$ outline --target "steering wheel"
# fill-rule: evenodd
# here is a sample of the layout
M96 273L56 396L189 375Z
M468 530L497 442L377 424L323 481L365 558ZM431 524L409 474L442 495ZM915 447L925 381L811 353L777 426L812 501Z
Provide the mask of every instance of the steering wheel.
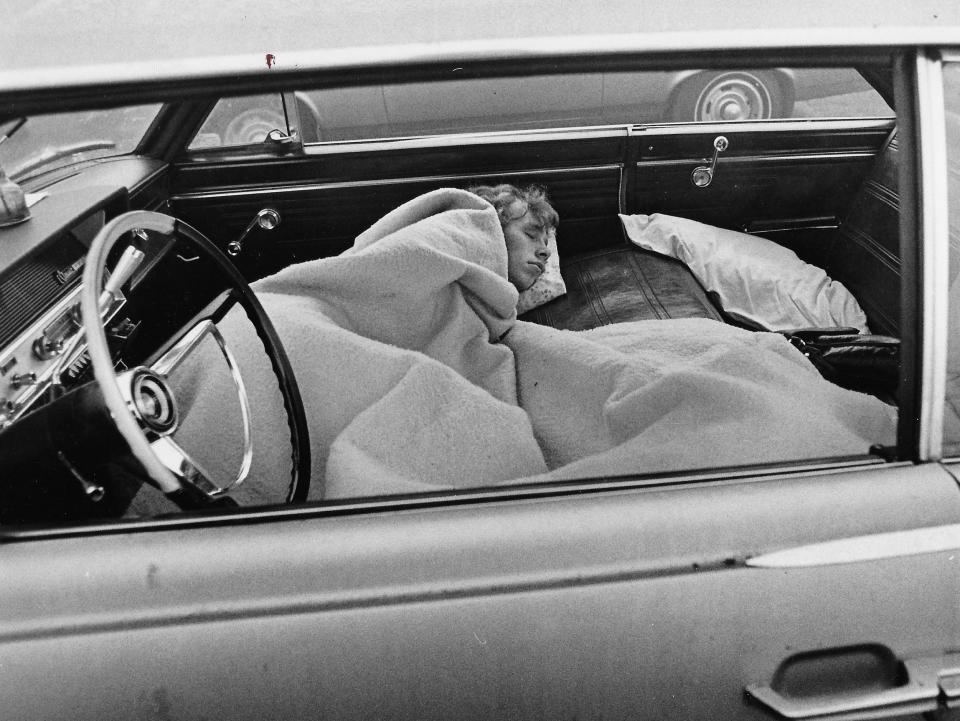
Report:
M112 220L96 236L86 257L80 303L84 330L93 373L112 421L152 483L183 508L194 508L230 498L224 494L244 481L252 461L250 410L240 368L215 324L239 303L250 320L267 353L282 396L290 431L292 467L286 502L305 501L310 481L310 446L306 418L299 390L288 358L273 325L245 279L215 245L192 226L169 215L146 211L131 211ZM107 342L104 323L113 305L122 300L121 286L133 275L145 254L131 242L121 255L107 281L103 283L108 257L116 242L133 232L136 243L156 242L146 231L189 240L196 250L213 262L225 289L205 311L204 317L189 324L156 362L117 373ZM208 338L215 340L229 367L240 402L243 430L243 456L236 477L228 483L216 483L171 436L180 425L177 400L167 376Z

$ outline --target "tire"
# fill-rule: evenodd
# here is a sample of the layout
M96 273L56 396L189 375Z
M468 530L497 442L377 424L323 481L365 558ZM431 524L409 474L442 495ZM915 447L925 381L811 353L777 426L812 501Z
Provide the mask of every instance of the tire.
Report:
M242 112L231 120L227 125L224 134L223 145L245 145L256 144L265 142L268 133L274 129L279 129L285 132L286 122L282 114L274 110L266 108L254 108Z
M772 71L733 70L716 72L704 72L685 80L674 92L666 119L670 121L689 122L734 122L744 120L789 117L793 110L793 91L787 80L782 81Z

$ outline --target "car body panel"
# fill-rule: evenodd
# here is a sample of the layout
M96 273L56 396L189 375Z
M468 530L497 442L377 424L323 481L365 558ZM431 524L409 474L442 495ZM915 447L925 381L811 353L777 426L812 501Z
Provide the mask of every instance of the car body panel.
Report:
M727 718L764 718L741 698L746 683L768 683L779 665L792 654L869 643L883 644L903 659L940 654L960 641L960 616L955 612L960 576L951 551L802 569L757 569L743 565L750 556L825 540L960 521L960 503L954 479L936 466L892 468L619 491L581 496L467 502L459 506L336 515L297 513L271 523L206 523L185 532L180 521L163 527L6 543L0 562L3 585L0 656L5 672L0 683L8 710L19 718L145 717L163 707L176 718L200 718L217 711L231 718L398 717L531 718L576 713L578 717L688 718L721 711ZM60 684L56 694L22 694L39 663ZM837 598L850 610L837 615Z
M199 31L204 43L197 43L197 26L188 0L178 0L174 6L149 3L136 13L118 13L96 6L64 23L64 12L48 6L12 8L2 39L4 69L24 71L73 66L98 66L113 73L126 73L117 63L126 63L132 77L149 77L149 64L157 71L159 62L198 74L213 72L218 60L230 56L253 55L266 72L265 53L274 54L278 71L294 67L294 53L321 48L331 59L351 53L359 60L368 49L407 46L433 54L459 46L465 56L473 56L477 42L532 48L542 47L545 38L561 38L572 52L578 39L588 38L592 49L605 47L596 37L645 37L654 39L636 47L681 49L788 46L839 46L856 41L856 35L882 45L884 37L908 45L928 41L942 44L951 35L936 32L960 25L960 13L954 4L941 0L918 0L909 4L863 0L839 4L818 1L815 11L787 0L733 3L719 11L712 0L637 4L629 0L605 0L599 5L581 6L558 0L522 5L501 0L481 7L467 0L415 0L388 6L371 0L356 0L346 13L341 6L287 7L245 5L241 14L228 4L210 12ZM78 47L56 39L71 37L78 32L90 40ZM28 30L49 40L45 46L33 42ZM159 37L148 32L157 25L170 29ZM202 36L203 28L216 27L219 32ZM190 67L202 59L205 67Z

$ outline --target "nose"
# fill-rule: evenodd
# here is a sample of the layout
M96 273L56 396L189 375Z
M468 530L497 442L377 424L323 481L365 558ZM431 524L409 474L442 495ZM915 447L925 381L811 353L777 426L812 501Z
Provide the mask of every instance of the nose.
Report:
M551 252L548 246L547 236L543 235L543 244L537 248L536 253L536 257L540 260L545 262L550 256Z

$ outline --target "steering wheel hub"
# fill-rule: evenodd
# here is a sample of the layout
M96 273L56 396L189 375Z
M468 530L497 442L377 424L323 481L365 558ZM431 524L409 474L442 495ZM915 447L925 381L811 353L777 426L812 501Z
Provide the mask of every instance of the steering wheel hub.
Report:
M175 397L168 384L164 378L150 369L141 367L132 371L130 382L130 398L129 405L136 418L148 429L159 435L166 435L173 432L178 427L179 415Z

